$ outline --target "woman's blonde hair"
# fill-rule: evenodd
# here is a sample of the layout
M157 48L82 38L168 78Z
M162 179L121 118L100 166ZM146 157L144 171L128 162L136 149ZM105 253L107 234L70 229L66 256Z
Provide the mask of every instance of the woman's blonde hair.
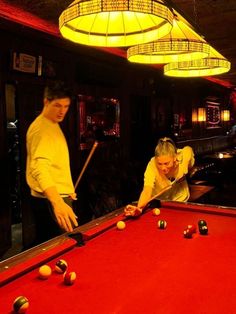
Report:
M175 156L177 153L177 149L174 142L171 138L165 137L164 138L160 138L157 145L155 149L155 157L157 157L165 155Z

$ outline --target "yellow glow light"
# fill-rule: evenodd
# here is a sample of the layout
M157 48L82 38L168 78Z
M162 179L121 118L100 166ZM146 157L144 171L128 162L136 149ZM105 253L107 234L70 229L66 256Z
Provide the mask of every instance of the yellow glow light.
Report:
M205 122L206 120L206 109L204 108L198 108L198 122Z
M222 110L221 113L221 117L222 121L230 121L230 111L228 110Z
M210 47L210 53L209 57L197 60L181 62L175 62L164 65L164 74L168 76L181 77L196 77L209 76L221 74L229 71L231 67L231 63L220 54L214 48Z
M139 43L145 43L164 36L169 33L172 27L173 15L171 11L162 0L84 0L76 0L66 9L61 13L59 20L59 28L62 36L74 42L87 45L96 46L113 47L130 46Z
M210 45L203 40L194 30L183 21L175 17L173 23L173 27L169 34L160 39L153 42L142 44L137 45L129 48L127 52L127 56L128 60L132 62L154 64L160 64L165 63L187 61L191 61L196 59L200 59L208 56L210 52Z
M194 108L192 111L192 122L197 122L198 120L198 114L197 109Z

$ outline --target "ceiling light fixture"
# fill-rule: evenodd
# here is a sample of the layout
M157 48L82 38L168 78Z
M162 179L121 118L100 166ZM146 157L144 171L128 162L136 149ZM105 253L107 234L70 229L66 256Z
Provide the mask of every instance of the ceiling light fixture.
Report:
M166 76L179 77L196 77L209 76L221 74L229 71L231 67L231 63L212 47L210 47L210 53L209 57L201 59L191 61L179 62L174 62L164 65L164 73Z
M145 43L164 36L169 33L172 27L173 14L170 8L166 5L164 0L77 0L69 5L61 14L59 20L59 28L63 37L77 43L93 46L106 47L120 47L131 46L140 43Z
M203 58L208 56L210 51L210 45L199 35L186 23L175 16L173 23L173 27L169 34L162 38L153 42L141 44L131 47L127 51L127 56L128 60L132 62L152 64L160 64L173 62L190 61Z

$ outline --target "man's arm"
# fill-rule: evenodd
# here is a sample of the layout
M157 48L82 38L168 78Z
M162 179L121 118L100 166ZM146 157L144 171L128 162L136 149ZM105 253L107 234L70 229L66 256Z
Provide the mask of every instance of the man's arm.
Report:
M44 190L44 194L50 202L52 205L56 219L58 223L61 228L68 232L72 232L73 230L73 226L77 227L78 225L76 218L77 220L77 218L71 207L65 203L63 199L58 192L54 186L52 186Z

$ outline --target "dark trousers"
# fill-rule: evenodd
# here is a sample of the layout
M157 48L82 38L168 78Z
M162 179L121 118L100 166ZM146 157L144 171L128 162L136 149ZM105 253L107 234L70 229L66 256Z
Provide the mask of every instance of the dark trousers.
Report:
M65 231L61 229L56 220L51 203L46 199L44 198L40 198L32 196L31 197L31 207L33 215L35 226L35 245L42 243L64 233ZM70 206L72 207L72 200L69 198L63 198L66 203Z

